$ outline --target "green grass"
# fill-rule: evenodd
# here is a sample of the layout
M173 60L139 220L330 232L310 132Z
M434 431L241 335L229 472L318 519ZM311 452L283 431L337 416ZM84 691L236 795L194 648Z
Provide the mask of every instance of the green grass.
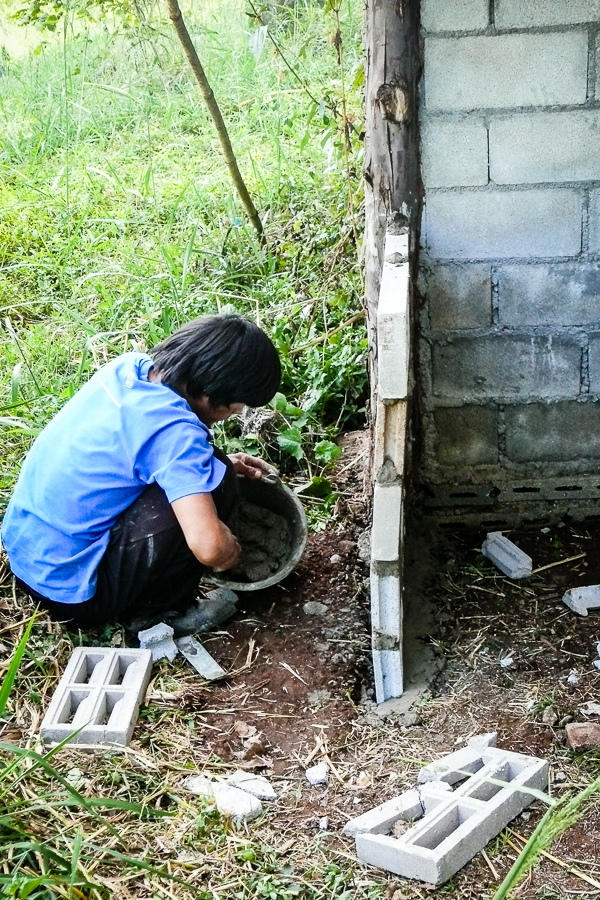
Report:
M273 336L284 357L283 392L301 412L302 451L287 452L272 435L267 452L292 472L300 455L315 463L312 445L362 421L367 390L365 329L361 314L361 282L357 253L362 146L360 140L360 3L350 0L339 9L344 51L342 67L331 44L337 16L310 2L298 3L283 23L269 26L284 57L267 41L258 62L248 48L248 33L254 29L241 2L197 4L188 23L228 125L239 163L265 224L269 247L261 249L232 188L213 127L169 22L154 18L148 25L121 29L110 19L97 23L68 19L53 36L41 31L38 51L17 59L4 54L0 108L0 363L0 415L3 427L2 497L6 501L22 456L35 434L95 369L114 354L151 345L194 316L230 309L257 319ZM354 121L347 147L343 137L343 110ZM280 419L275 432L291 425Z

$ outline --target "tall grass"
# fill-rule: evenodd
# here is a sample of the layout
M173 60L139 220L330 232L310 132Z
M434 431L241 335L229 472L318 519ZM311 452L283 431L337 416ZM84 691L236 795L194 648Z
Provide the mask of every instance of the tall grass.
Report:
M38 51L21 59L5 58L0 96L0 308L0 414L3 418L3 489L6 497L19 461L32 436L100 364L118 352L150 346L191 317L228 308L254 317L273 334L285 358L284 392L297 406L308 411L321 438L346 421L359 422L366 391L364 327L355 314L360 311L361 286L351 204L360 202L359 3L349 0L340 10L346 81L344 103L354 124L345 146L342 113L341 67L330 41L336 18L308 0L269 24L281 53L267 40L258 61L249 50L248 34L257 26L246 17L242 0L221 5L215 1L185 9L190 28L224 114L242 170L266 225L268 249L260 248L234 194L213 128L169 23L156 17L144 26L124 29L109 21L94 24L69 19L60 38L41 36Z

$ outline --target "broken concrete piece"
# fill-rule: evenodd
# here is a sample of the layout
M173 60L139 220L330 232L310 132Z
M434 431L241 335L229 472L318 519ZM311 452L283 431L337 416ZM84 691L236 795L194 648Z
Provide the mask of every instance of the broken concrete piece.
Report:
M321 762L305 770L305 775L310 784L314 786L325 784L327 783L329 776L329 768L325 762Z
M329 820L327 816L320 818L319 823L319 829L323 831L327 830L329 826Z
M578 751L595 750L600 749L600 724L588 722L586 723L570 723L566 725L566 732L568 744L573 750Z
M303 607L305 614L314 616L321 617L325 616L329 611L329 607L324 604L317 601L310 601L305 603Z
M233 786L245 791L260 800L273 801L278 798L270 782L263 776L243 770L236 770L228 776L227 782Z
M576 587L566 591L562 599L565 604L574 612L583 616L587 616L589 609L600 608L600 585L591 585L593 586Z
M396 820L400 819L407 822L411 822L421 817L424 813L419 790L409 790L390 800L347 822L342 831L343 835L354 836L364 833L379 834L384 834L388 832Z
M213 783L208 779L203 776L192 776L185 779L182 784L183 787L190 792L202 796L213 796Z
M480 551L505 574L509 577L516 579L527 577L532 574L532 559L500 532L492 532L487 535Z
M587 715L600 715L600 703L592 701L588 701L580 707L580 711Z
M207 680L215 680L224 677L226 674L225 670L219 665L200 643L190 636L175 639L175 643L177 647L182 654L201 676Z
M149 649L152 654L152 658L153 662L166 657L170 661L174 660L178 654L178 649L173 639L174 632L172 627L164 623L160 623L150 628L138 632L138 637L141 649Z
M190 792L201 796L214 797L218 811L224 816L231 817L236 824L241 824L254 820L262 811L262 805L259 799L248 793L236 787L209 780L202 776L193 776L184 780L183 787Z
M492 747L496 747L497 739L497 731L474 736L467 740L467 746L478 748Z
M542 720L543 724L550 726L555 725L559 717L555 709L551 706L547 706L543 711L542 716Z

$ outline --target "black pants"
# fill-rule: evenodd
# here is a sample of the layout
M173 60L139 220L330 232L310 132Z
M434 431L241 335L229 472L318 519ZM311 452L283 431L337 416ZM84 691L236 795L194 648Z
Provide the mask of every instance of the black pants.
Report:
M194 556L188 547L181 528L163 490L156 484L147 487L132 505L121 514L111 530L109 544L98 569L96 593L88 601L75 604L59 603L44 597L19 579L16 583L56 619L83 629L94 628L112 621L120 622L129 630L135 632L164 620L166 615L182 613L193 603L201 576L206 569ZM222 482L211 494L221 521L228 521L237 496L237 479L230 460L216 448L213 454L228 467Z

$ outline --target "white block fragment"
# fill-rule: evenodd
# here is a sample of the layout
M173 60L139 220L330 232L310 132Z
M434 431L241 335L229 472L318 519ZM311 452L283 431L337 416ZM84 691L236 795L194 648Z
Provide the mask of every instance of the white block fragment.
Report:
M152 663L151 652L147 650L79 647L75 649L56 690L40 728L40 736L45 743L59 743L65 740L89 749L107 744L125 746L129 743L137 718L139 707L150 679Z
M203 776L192 776L185 779L182 783L184 789L194 794L212 797L213 795L213 783L208 779Z
M159 623L151 628L143 630L138 633L141 648L150 650L152 654L152 660L156 661L163 658L167 658L170 661L174 660L178 654L178 649L173 639L173 628L164 623Z
M273 801L278 798L273 788L268 779L263 776L243 770L236 770L228 776L227 782L233 786L245 791L260 800Z
M175 645L182 654L199 673L205 680L216 680L226 676L226 672L214 659L199 642L189 635L175 640Z
M259 799L246 792L235 787L218 783L213 783L213 792L218 809L222 816L231 817L236 825L251 821L259 816L262 811L262 805Z
M574 612L583 616L587 616L589 609L600 608L600 585L590 585L592 586L576 587L571 589L566 592L561 600Z
M305 775L310 784L314 786L325 784L328 782L329 774L329 768L325 762L321 762L305 770Z
M532 574L532 559L500 532L492 532L487 535L480 551L489 559L505 574L509 577L516 579L527 577Z

